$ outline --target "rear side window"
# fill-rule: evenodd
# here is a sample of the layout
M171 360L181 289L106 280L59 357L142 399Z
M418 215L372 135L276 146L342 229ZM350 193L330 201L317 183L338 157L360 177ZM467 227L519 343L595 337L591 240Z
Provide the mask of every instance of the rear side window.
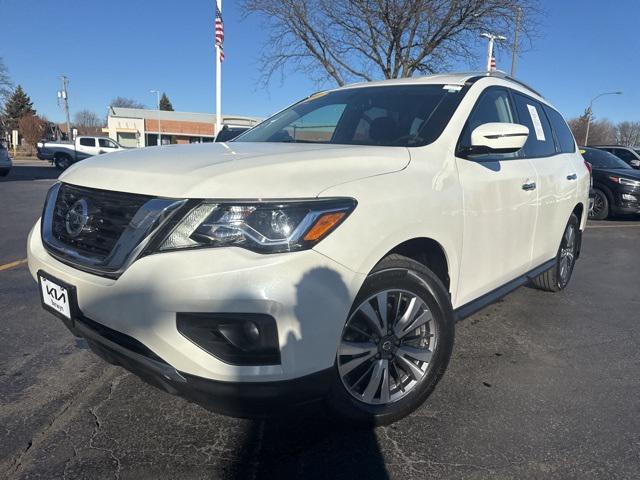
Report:
M571 131L561 115L555 110L546 106L544 108L551 123L552 127L555 132L559 145L561 153L571 153L575 152L575 141Z
M524 147L524 155L529 158L550 156L556 153L554 140L550 125L545 114L541 104L534 100L514 92L514 97L520 124L527 126L529 130L529 135Z
M631 152L625 149L616 148L615 150L614 148L612 153L621 159L628 163L634 160L637 160L636 156Z
M95 139L91 138L80 138L80 145L85 146L91 147L95 147Z

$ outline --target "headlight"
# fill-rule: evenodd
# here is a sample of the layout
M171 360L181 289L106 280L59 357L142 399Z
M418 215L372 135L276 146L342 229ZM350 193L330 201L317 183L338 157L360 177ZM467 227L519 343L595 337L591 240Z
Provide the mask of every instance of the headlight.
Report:
M622 185L625 185L635 187L640 187L640 181L633 180L625 178L614 176L609 176L609 179L613 181Z
M310 248L324 238L346 218L356 206L356 201L348 198L283 202L251 202L217 203L205 201L191 209L158 243L157 250L162 251L190 248L236 246L263 253L275 253L302 250Z

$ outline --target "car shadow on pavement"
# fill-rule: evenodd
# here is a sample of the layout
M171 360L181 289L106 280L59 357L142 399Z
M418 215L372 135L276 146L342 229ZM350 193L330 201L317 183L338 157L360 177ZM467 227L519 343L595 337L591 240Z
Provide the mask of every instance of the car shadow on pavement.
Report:
M48 165L48 163L43 162L43 166L18 165L14 165L11 169L8 175L4 177L0 177L0 183L15 181L49 180L56 180L61 173L61 171L54 167Z
M314 411L282 418L252 421L237 457L233 478L239 480L250 479L287 479L291 478L318 479L388 479L389 475L373 428L359 428L343 423L327 414L325 410L319 407Z
M332 479L388 479L389 477L373 426L356 426L333 415L323 403L319 402L290 412L287 416L251 421L248 431L238 454L234 478L238 480L248 478L258 479L313 478ZM335 321L328 316L340 314L342 324L347 318L342 319L345 304L350 304L350 296L346 285L337 271L321 266L306 272L296 286L296 304L294 311L296 318L317 318L317 309L320 304L328 322ZM288 332L286 344L282 348L284 356L295 356L301 353L298 349L309 349L309 339L318 338L322 327L316 333L314 324L307 321L299 323L297 332ZM307 341L298 345L303 338Z

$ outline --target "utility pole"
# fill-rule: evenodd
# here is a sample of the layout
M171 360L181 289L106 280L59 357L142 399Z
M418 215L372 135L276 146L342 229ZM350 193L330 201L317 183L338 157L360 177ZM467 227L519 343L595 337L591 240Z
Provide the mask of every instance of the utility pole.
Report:
M519 46L519 33L521 25L523 13L521 7L516 7L516 16L514 38L512 52L511 77L515 77L516 64Z
M66 123L68 136L68 140L72 140L72 136L70 118L68 102L68 78L62 74L61 78L62 84L62 90L58 92L58 96L59 100L62 100L66 118Z
M150 90L150 93L155 93L157 97L158 122L158 130L157 145L160 146L161 144L161 121L160 100L160 91L158 90Z
M481 33L481 37L487 38L489 40L487 54L486 71L490 73L492 70L492 64L493 52L495 40L502 41L506 40L506 36L498 35L487 33Z

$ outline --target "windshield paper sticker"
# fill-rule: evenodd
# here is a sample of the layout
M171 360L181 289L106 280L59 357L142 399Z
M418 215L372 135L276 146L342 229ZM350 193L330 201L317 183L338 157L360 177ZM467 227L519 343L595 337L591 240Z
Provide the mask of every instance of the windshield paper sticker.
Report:
M545 141L545 136L543 128L540 119L539 115L535 106L527 104L528 109L534 128L537 140L541 141Z

